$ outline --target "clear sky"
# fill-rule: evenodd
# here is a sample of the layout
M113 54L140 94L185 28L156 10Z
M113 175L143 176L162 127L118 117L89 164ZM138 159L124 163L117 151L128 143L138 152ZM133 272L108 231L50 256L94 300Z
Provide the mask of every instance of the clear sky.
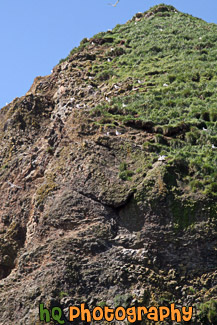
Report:
M174 6L179 10L210 22L217 23L217 0L167 0L163 1L145 0L120 0L119 4L115 7L108 5L110 2L114 4L117 0L0 0L0 108L15 98L24 95L29 89L35 77L40 75L43 76L49 74L52 68L58 63L61 58L65 58L73 47L78 46L81 40L85 37L90 37L101 31L105 31L112 28L117 24L121 24L132 18L136 12L143 12L147 10L152 6L163 2Z

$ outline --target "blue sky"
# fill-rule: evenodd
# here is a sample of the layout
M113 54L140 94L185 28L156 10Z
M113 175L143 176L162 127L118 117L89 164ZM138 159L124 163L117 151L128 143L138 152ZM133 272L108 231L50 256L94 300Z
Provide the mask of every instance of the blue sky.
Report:
M121 0L115 8L107 4L110 2L115 4L116 0L0 0L0 42L1 46L0 53L0 108L15 98L24 95L29 89L35 77L40 75L43 76L49 74L52 68L58 63L60 59L66 57L72 48L79 45L80 41L85 37L90 37L101 31L105 31L114 27L115 25L124 23L131 18L137 12L143 12L147 10L152 6L163 2L174 6L179 10L201 18L209 22L217 23L217 0L167 0L163 1L143 0Z

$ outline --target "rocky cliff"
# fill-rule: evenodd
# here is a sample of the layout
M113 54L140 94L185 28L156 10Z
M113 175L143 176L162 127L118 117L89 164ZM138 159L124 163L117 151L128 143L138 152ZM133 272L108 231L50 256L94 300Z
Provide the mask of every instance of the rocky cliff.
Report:
M51 75L37 78L25 96L16 99L0 110L0 177L1 199L0 222L0 324L43 324L39 320L38 305L43 302L47 308L62 306L67 320L68 306L85 303L90 309L97 305L120 306L159 306L175 302L177 307L194 306L193 324L216 324L217 272L216 238L217 224L217 108L216 104L217 64L217 26L179 12L171 6L159 5L144 13L138 13L124 25L118 25L111 31L86 39L54 68Z

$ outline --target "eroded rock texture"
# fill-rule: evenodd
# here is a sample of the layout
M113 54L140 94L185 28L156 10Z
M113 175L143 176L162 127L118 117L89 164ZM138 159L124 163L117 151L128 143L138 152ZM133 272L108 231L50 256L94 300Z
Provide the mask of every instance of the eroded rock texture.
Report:
M0 164L1 207L0 214L0 324L40 324L38 316L38 306L41 301L49 308L55 305L63 307L67 319L67 306L85 302L90 308L104 302L109 306L160 305L176 301L176 306L193 305L198 308L199 304L216 298L216 201L214 197L190 191L185 182L186 175L191 175L190 168L178 160L150 159L151 151L146 142L155 142L157 131L153 122L133 119L123 122L101 120L101 115L93 110L98 104L108 103L113 98L127 96L139 92L147 93L152 85L140 83L135 87L133 77L128 77L123 80L115 81L107 74L97 77L89 69L94 64L99 65L110 57L113 61L111 46L113 38L111 31L110 35L86 41L86 47L80 49L56 67L51 75L37 78L28 93L23 97L16 99L0 111ZM185 125L172 130L172 134L165 132L160 136L166 143L177 138L182 140L190 127ZM128 25L142 19L151 19L158 11L138 15ZM130 49L123 40L116 47L120 50L115 55L120 56ZM193 324L199 324L203 321L194 312ZM108 108L110 114L116 114L114 105Z

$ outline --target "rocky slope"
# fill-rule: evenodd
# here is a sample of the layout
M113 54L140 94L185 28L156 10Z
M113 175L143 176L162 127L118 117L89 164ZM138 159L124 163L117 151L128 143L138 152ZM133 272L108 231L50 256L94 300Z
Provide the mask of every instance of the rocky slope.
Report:
M0 226L0 324L40 324L38 313L39 302L43 302L47 307L60 306L67 312L67 307L85 302L88 307L105 304L109 306L166 305L175 301L177 308L183 305L195 307L192 324L214 324L217 316L216 298L217 294L216 218L217 214L217 109L216 102L217 64L217 26L181 13L171 6L159 5L144 13L139 13L124 25L82 41L80 46L54 68L51 76L37 77L26 96L16 99L0 111L0 175L1 197Z

